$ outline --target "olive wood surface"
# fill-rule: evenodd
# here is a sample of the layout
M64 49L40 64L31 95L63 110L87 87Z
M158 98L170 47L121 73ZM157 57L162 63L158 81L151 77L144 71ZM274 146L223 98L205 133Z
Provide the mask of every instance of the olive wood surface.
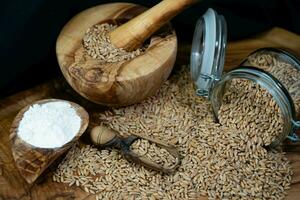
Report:
M168 77L174 65L177 51L177 39L175 31L169 23L166 24L149 38L149 45L141 55L131 60L113 63L102 64L96 59L84 56L84 48L82 44L82 40L86 31L94 25L106 22L120 24L129 20L146 10L144 7L128 3L111 3L97 6L88 9L80 13L71 19L63 28L57 40L56 47L56 53L59 64L63 74L70 85L85 98L97 103L110 106L122 106L136 103L155 93L160 86Z
M78 95L71 89L65 81L61 80L54 80L6 98L0 101L0 200L7 200L19 199L24 200L70 200L74 199L85 200L94 200L95 196L87 193L79 187L74 186L70 187L66 184L53 182L51 175L56 168L55 163L33 184L28 184L22 177L16 166L12 155L9 137L9 131L16 114L24 107L38 100L49 98L66 99L77 103L83 106L88 112L90 116L90 124L95 125L99 124L94 114L95 113L103 111L105 108L89 102ZM248 54L258 48L265 47L284 47L292 50L300 56L300 37L294 34L278 28L275 28L268 32L254 38L230 43L227 48L226 67L227 69L238 65L240 61L244 59ZM285 149L294 171L291 188L288 192L287 200L298 200L300 195L300 144L285 143ZM180 45L177 63L178 65L187 64L189 59L190 45ZM85 143L85 137L89 134L84 134L81 139ZM200 200L208 199L205 197L199 197Z

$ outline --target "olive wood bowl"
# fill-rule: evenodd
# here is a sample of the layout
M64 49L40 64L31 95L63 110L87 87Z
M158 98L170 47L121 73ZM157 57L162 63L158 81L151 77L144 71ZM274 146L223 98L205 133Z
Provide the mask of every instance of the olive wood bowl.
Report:
M73 17L65 26L62 30L57 40L56 47L56 53L59 65L64 76L69 84L81 95L91 101L100 104L108 106L124 106L133 104L139 102L155 93L169 76L175 62L177 50L177 38L174 30L169 23L165 24L155 33L148 40L149 45L143 54L129 61L107 64L104 70L96 59L83 57L84 49L82 44L82 40L87 30L94 25L103 23L122 24L147 10L143 7L138 5L127 3L111 3L94 7L86 10ZM167 0L168 5L172 5L175 1L171 1ZM81 64L74 65L75 60Z

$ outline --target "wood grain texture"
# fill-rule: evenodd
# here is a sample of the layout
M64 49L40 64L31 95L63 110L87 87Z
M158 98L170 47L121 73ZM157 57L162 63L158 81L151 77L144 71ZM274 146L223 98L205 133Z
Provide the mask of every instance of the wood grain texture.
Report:
M252 52L257 49L267 47L272 47L285 49L291 52L300 57L300 37L294 33L288 32L283 29L279 28L274 28L267 32L261 34L255 37L240 41L231 42L227 48L225 60L225 66L226 70L231 70L229 69L235 68Z
M174 65L177 51L177 39L175 31L170 24L165 25L156 33L151 36L149 45L143 54L129 61L120 62L111 64L106 64L105 67L94 59L82 57L84 50L82 44L82 39L87 29L94 25L106 22L115 23L120 23L128 20L145 11L145 8L137 5L125 3L114 3L112 4L105 4L88 9L80 13L69 21L62 30L58 38L56 46L56 52L58 61L63 74L70 85L80 94L84 97L94 102L109 106L121 106L128 105L139 102L154 93L168 77ZM76 59L78 64L74 64Z
M128 51L134 50L142 46L145 41L160 28L178 14L191 5L199 1L200 0L163 0L158 4L126 23L122 25L115 30L110 33L109 34L111 42L117 47L122 48Z
M101 112L104 108L98 105L92 103L82 98L71 89L66 82L59 80L55 80L36 87L7 98L0 101L0 200L14 200L18 199L25 200L60 200L64 199L71 200L75 199L84 200L94 200L95 196L86 193L80 188L74 186L70 187L66 184L52 182L51 174L56 168L55 163L32 185L28 184L22 177L16 166L12 155L9 137L9 131L14 118L19 111L27 105L41 99L50 98L54 98L70 100L84 106L90 115L90 123L95 125L100 122L94 117L94 113ZM268 46L273 46L290 49L300 56L300 38L299 36L281 29L276 28L253 39L234 42L229 44L227 50L226 66L238 66L239 60L243 60L249 53L258 48ZM294 174L292 180L292 184L291 188L288 192L287 200L298 200L300 195L300 143L286 143L285 150L293 168ZM189 60L190 44L180 46L179 53L177 61L178 65L187 64ZM86 134L81 137L81 141L84 141ZM202 197L198 199L204 200L208 198ZM227 60L228 56L231 59Z
M18 129L19 124L23 117L25 112L34 104L36 105L40 105L51 102L60 102L63 100L53 99L46 99L35 102L24 107L17 115L12 123L10 131L10 138L12 153L17 167L20 173L23 177L28 183L33 183L45 170L51 164L60 156L70 148L80 137L85 131L89 123L89 116L85 109L77 104L67 101L66 102L70 104L72 108L74 108L77 114L81 119L81 124L80 128L78 132L72 140L65 144L61 147L57 148L38 148L31 145L25 142L17 135Z

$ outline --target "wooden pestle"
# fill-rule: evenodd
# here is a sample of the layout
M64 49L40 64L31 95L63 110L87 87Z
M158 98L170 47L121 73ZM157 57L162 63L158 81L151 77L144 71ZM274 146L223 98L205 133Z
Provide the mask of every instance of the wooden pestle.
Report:
M109 33L109 36L112 44L119 48L122 48L128 51L134 50L140 47L144 42L146 40L155 32L175 16L181 12L186 8L191 5L199 1L200 0L163 0L158 4L124 24L119 27L113 31Z

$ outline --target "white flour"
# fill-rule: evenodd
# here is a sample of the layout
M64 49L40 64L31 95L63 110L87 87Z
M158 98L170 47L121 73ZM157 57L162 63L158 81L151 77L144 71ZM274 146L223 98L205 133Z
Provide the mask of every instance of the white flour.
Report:
M20 122L17 133L20 138L26 142L36 147L45 148L53 148L60 147L73 139L78 132L80 128L81 124L81 119L76 112L76 110L68 103L63 101L59 102L51 102L40 105L36 104L31 106L24 114L22 119Z

